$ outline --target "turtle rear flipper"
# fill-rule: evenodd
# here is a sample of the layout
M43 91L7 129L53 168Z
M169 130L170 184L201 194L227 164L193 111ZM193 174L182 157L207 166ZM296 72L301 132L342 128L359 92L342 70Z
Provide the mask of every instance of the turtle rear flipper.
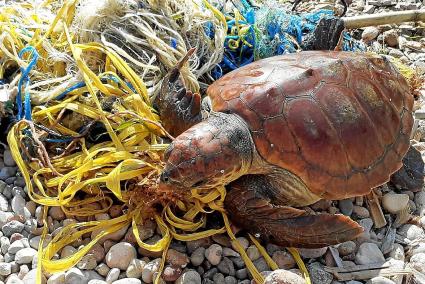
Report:
M192 126L198 123L202 120L201 107L201 98L200 94L187 91L181 79L179 79L180 75L180 70L193 53L195 49L191 49L180 61L176 66L167 73L162 82L160 91L154 102L159 111L162 124L167 131L173 136L177 136Z
M225 207L234 223L265 240L283 246L310 248L317 248L332 245L351 240L360 235L363 231L362 227L348 217L341 215L322 214L318 215L311 215L306 211L287 206L273 205L265 192L270 192L270 183L264 183L264 176L244 176L229 185L230 188L225 200Z

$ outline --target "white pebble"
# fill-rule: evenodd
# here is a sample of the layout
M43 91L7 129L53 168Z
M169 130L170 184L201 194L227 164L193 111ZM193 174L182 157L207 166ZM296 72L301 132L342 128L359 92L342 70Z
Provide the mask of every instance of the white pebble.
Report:
M130 262L137 257L137 253L135 248L129 243L125 242L121 242L116 244L111 247L106 256L105 261L106 259L106 264L111 268L118 268L122 270L126 270L129 265Z
M32 263L34 257L36 256L37 252L37 251L31 248L25 248L18 251L15 256L15 261L19 264L27 264Z
M120 273L120 269L116 268L112 268L109 272L106 278L106 282L110 283L118 279Z

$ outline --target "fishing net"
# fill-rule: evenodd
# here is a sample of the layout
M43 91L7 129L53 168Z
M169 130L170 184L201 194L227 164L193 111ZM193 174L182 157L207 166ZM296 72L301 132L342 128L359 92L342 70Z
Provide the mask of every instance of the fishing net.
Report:
M16 103L16 120L7 137L12 154L25 180L30 199L43 206L43 232L38 253L37 278L40 282L42 272L53 273L71 268L104 237L130 226L138 245L145 250L162 253L162 259L155 283L159 283L168 247L173 239L184 241L194 240L226 232L257 283L262 283L264 279L236 239L223 206L226 190L222 187L207 191L194 189L182 196L172 192L160 192L157 187L158 177L163 167L163 151L169 146L161 140L166 134L151 103L162 77L185 53L189 47L198 47L197 56L183 70L183 77L195 91L199 87L197 81L206 82L212 79L210 74L216 64L221 61L227 23L223 14L207 2L197 3L182 1L138 1L137 8L134 1L83 1L69 0L17 3L12 1L0 10L0 77L7 88L17 88ZM50 242L45 241L48 232L47 213L51 206L60 206L67 216L83 221L70 223L57 232ZM140 239L139 231L149 220L155 221L162 237L152 245ZM60 259L55 257L63 247L81 239L88 234L92 235L91 241L70 256ZM113 206L121 206L121 216L108 220L94 221L92 216L106 212ZM222 217L223 227L209 230L206 226L208 217L215 212ZM250 236L272 269L277 269L277 265L254 238ZM290 249L308 281L308 274L296 250ZM96 12L103 17L92 17ZM93 14L83 12L90 10Z
M214 71L213 75L217 78L230 71L262 58L296 52L303 50L304 39L309 37L315 30L319 21L323 18L336 18L333 11L329 10L319 10L314 12L298 15L288 12L287 8L274 1L269 1L260 7L254 7L246 1L242 1L238 8L235 7L226 13L228 30L224 46L224 59ZM343 32L343 50L348 51L364 51L365 47L359 42L353 39L348 32Z

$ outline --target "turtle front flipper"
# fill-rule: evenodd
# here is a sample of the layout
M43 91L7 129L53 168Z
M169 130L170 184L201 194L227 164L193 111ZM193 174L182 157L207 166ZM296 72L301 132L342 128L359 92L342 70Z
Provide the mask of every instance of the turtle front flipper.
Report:
M283 246L310 248L315 248L333 245L354 239L363 232L362 227L348 217L341 215L322 214L318 215L311 215L306 211L287 206L274 205L271 200L269 192L278 192L270 188L271 184L266 181L267 177L262 175L251 175L242 177L229 185L229 191L225 200L225 207L228 212L232 222L238 225L264 240Z
M162 124L167 131L173 136L177 136L192 126L198 123L202 120L201 107L201 98L200 94L187 91L180 77L180 70L182 67L193 53L195 49L191 49L174 68L170 70L164 78L162 82L160 91L154 102L159 111Z

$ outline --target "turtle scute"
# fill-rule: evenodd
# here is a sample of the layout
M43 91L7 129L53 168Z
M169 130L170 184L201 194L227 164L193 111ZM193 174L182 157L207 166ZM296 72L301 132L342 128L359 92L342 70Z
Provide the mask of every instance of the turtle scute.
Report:
M285 169L300 177L312 192L326 199L339 199L366 194L372 188L387 182L391 174L400 169L402 159L409 147L409 137L413 122L412 110L414 97L409 93L409 87L405 79L389 61L380 56L359 53L324 51L308 51L302 53L285 55L261 60L231 72L210 86L208 93L212 100L213 111L237 114L246 121L250 129L258 152L264 160L271 164Z

